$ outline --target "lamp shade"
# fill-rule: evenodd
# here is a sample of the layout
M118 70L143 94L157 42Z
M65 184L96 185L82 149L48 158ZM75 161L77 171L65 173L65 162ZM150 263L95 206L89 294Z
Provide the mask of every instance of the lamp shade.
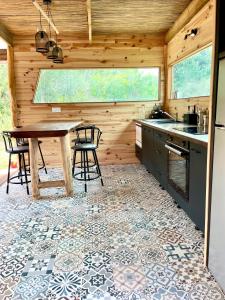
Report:
M41 30L37 32L35 36L36 50L38 52L43 53L47 53L49 51L48 46L47 44L49 40L48 37L47 33L45 31Z
M53 59L53 62L56 63L63 63L63 54L62 50L60 46L55 46L53 49L53 54L56 58Z
M53 53L54 48L57 46L56 42L53 40L49 40L47 43L47 47L49 50L47 54L47 58L50 59L56 59L57 57L56 53Z

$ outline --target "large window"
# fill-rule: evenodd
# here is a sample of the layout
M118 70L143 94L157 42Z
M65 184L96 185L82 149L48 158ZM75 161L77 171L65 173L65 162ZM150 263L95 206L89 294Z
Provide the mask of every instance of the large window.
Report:
M192 97L209 96L210 94L210 85L211 67L212 47L208 47L191 56L172 66L172 87L171 98L175 99L178 98L188 98Z
M89 102L105 102L138 101L144 101L159 100L160 72L160 68L156 67L152 68L131 68L109 69L73 69L41 70L39 76L34 99L34 103L66 103Z

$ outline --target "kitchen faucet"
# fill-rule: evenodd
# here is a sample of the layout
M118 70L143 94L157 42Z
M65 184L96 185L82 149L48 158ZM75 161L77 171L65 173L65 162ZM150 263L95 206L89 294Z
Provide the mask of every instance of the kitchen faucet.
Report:
M176 117L174 118L173 116L166 112L162 110L161 111L162 113L170 118L176 122L178 121L178 113L176 113Z

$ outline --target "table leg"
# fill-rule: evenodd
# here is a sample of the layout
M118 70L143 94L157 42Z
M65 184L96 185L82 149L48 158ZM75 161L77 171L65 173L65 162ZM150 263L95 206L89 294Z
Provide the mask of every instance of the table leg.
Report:
M38 199L40 196L40 192L38 186L39 179L38 170L38 148L38 139L36 138L30 138L29 141L30 162L31 181L32 189L32 195L34 199Z
M71 156L70 141L69 134L65 135L67 136L60 137L61 150L63 166L64 175L66 192L68 196L73 194L73 188L72 175L72 171Z

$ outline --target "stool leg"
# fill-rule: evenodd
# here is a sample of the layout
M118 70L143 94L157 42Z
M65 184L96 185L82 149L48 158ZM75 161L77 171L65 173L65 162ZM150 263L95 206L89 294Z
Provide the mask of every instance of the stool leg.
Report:
M87 169L88 179L90 180L89 166L88 155L88 151L86 151L86 155Z
M102 186L104 186L103 180L102 179L101 170L100 169L98 160L97 155L95 150L93 150L93 155L95 159L95 162L97 166L97 171L100 177Z
M27 193L29 196L29 191L28 182L26 168L24 154L20 155L22 156L24 171L26 185Z
M30 153L28 151L28 171L30 174Z
M7 183L6 191L7 195L9 191L9 185L10 177L10 173L11 159L11 154L9 154L8 170Z
M83 176L83 151L80 151L81 167L81 179Z
M39 143L38 142L38 146L42 161L42 165L44 168L46 175L47 173L47 171L44 159L41 148Z
M82 154L83 160L84 170L84 174L85 188L85 192L87 192L87 188L86 175L86 160L85 153L87 151L84 151L84 153L82 150L81 153L83 152L83 155Z
M73 159L72 172L73 177L74 175L75 170L76 156L76 150L75 149L73 155Z
M21 164L21 155L19 152L18 157L19 165L19 169L18 180L20 177L21 185L23 185L22 171Z

